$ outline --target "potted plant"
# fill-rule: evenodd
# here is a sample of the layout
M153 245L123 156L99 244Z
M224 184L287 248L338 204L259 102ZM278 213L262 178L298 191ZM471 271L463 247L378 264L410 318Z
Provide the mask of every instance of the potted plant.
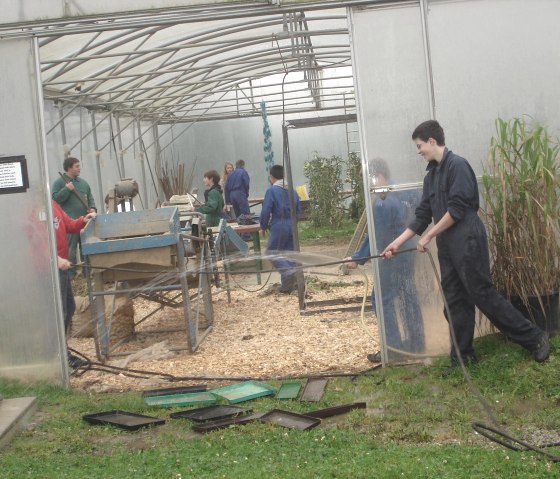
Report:
M557 140L552 138L544 126L536 123L530 123L525 119L515 118L509 121L496 119L496 134L492 139L487 163L484 169L482 194L485 205L483 211L487 224L490 253L493 259L492 272L495 285L514 305L540 326L552 334L557 333L559 329L560 251L560 146Z

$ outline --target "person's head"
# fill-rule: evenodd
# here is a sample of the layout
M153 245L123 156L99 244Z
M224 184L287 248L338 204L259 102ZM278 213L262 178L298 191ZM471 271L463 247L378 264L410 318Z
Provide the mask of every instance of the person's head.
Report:
M284 179L284 170L283 166L279 165L274 165L270 168L269 172L270 176L273 181L280 180Z
M385 160L381 158L375 158L369 162L369 172L371 179L372 186L384 186L389 184L390 178L390 173L389 168Z
M225 162L223 171L224 179L230 173L234 170L234 166L232 163L228 162Z
M220 179L219 174L216 170L210 170L206 172L205 171L203 178L203 179L205 186L210 187L219 184Z
M235 166L238 167L243 168L245 167L245 163L244 160L240 159L241 160L237 160Z
M442 152L445 147L445 137L443 129L437 121L433 120L429 120L422 123L416 127L412 134L412 140L415 142L418 154L424 157L427 161L436 160L441 160Z
M64 160L63 164L63 168L66 173L70 176L75 177L79 176L81 169L80 162L77 158L71 157L69 157Z

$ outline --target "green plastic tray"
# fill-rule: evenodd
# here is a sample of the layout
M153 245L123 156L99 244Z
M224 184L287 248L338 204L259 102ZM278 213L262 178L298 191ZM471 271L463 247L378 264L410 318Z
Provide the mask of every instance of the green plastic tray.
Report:
M274 395L276 392L275 388L263 383L256 381L246 381L240 383L215 389L208 391L214 394L225 399L230 403L237 403L264 396L270 395Z
M145 397L144 401L147 405L152 406L166 407L183 406L215 404L217 401L217 397L213 394L209 392L197 392L195 393L191 393Z
M301 384L297 382L291 382L289 383L283 383L280 387L276 395L276 399L294 399L298 397L299 392L301 388Z

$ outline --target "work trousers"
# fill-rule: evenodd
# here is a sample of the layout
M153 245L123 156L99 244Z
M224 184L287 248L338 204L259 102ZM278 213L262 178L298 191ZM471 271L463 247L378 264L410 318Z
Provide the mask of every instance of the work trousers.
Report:
M475 306L509 339L530 351L536 348L543 333L541 329L527 319L508 301L497 292L491 280L488 245L485 228L477 214L470 211L462 220L437 237L438 253L443 291L448 304L450 316L445 312L446 318L452 325L462 358L474 355L473 342L475 323ZM457 357L452 344L451 353L452 358Z
M266 249L267 254L276 255L271 261L274 267L280 271L281 281L281 288L286 289L292 289L296 280L296 270L294 269L297 265L296 262L282 256L282 252L289 251L294 251L294 244L290 219L286 220L273 222L270 227L270 234Z
M62 271L64 270L59 270L59 276L64 322L65 331L67 335L70 330L71 321L76 309L76 305L72 289L70 270Z
M235 214L237 218L241 215L251 216L251 213L249 205L248 198L245 192L240 190L235 190L230 192L229 198Z

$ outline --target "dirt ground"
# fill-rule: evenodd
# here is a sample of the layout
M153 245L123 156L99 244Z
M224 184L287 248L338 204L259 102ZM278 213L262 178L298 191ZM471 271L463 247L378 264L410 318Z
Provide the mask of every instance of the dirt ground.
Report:
M255 276L237 276L231 284L231 302L227 302L227 290L213 288L214 321L212 329L194 354L184 350L186 338L182 308L175 309L166 307L136 326L134 335L111 355L108 364L194 379L173 383L156 376L143 379L96 371L89 371L71 378L72 387L83 390L106 391L143 390L201 383L205 377L234 377L265 378L340 372L357 372L373 367L366 359L367 354L378 350L378 332L374 317L369 311L362 317L360 311L346 312L327 312L326 307L307 306L306 311L320 310L318 314L300 314L297 294L286 295L268 291L279 279L278 273L266 273L262 275L262 285L258 285ZM307 302L360 297L371 292L371 278L367 267L363 270L366 274L340 275L337 265L326 267L316 265L338 260L345 256L347 241L320 241L301 248L306 261L316 264L306 270ZM69 347L96 361L94 339L73 337L68 340ZM136 322L158 307L157 303L138 298L133 300ZM180 327L182 331L169 332ZM221 383L213 381L212 386Z

